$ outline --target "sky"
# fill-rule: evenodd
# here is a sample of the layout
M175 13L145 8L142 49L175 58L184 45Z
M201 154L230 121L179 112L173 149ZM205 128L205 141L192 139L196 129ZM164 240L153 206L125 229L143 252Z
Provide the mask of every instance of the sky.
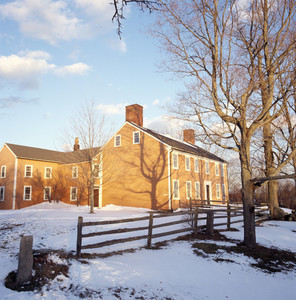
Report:
M62 150L62 133L71 126L71 122L84 102L94 101L96 106L112 123L116 131L125 121L124 106L136 103L144 106L144 126L161 131L167 131L166 127L171 128L164 117L166 112L163 108L167 102L172 100L183 87L183 82L172 79L171 75L160 72L158 67L161 63L161 53L156 40L146 32L151 25L155 16L140 11L136 6L129 5L126 10L126 18L123 22L123 31L121 39L116 33L117 25L111 21L114 11L109 0L17 0L13 1L0 1L0 144L9 143L58 150Z

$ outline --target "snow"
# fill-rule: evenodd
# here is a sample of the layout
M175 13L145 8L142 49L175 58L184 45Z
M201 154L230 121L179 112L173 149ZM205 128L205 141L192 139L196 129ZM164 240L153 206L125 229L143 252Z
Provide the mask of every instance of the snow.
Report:
M107 258L71 259L69 267L69 277L62 275L57 276L51 283L44 286L42 292L16 292L6 288L4 284L4 280L8 273L17 269L19 245L21 235L33 235L33 249L62 249L68 252L74 252L76 248L76 229L78 216L82 216L85 221L97 221L148 216L148 209L119 207L111 205L103 208L95 210L95 214L89 214L89 207L78 207L61 203L44 203L32 207L15 211L0 211L0 281L0 299L78 299L82 297L93 299L268 299L295 298L296 290L295 281L296 270L270 274L250 266L253 260L241 254L228 254L221 251L221 256L225 261L218 262L195 254L192 245L195 241L174 241L159 249L155 250L139 248L134 252L111 256ZM256 228L257 242L263 245L296 252L296 227L295 222L281 222L269 221ZM238 231L224 232L227 237L242 240L243 236L243 229L241 224L236 224ZM50 260L56 263L64 264L65 260L52 253ZM139 241L128 245L134 247L143 246L146 241ZM121 249L119 245L104 251ZM221 244L231 244L228 242L215 242ZM226 261L230 258L233 262Z

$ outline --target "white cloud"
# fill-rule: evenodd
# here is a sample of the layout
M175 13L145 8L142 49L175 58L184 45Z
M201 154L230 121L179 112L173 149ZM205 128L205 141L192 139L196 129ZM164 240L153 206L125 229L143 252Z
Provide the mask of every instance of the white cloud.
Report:
M97 109L102 111L104 113L109 115L120 114L124 114L125 110L125 106L129 105L127 104L120 103L120 104L109 105L101 104L97 105Z
M55 73L59 75L65 75L69 74L78 75L82 75L90 71L91 67L88 65L84 63L74 63L76 64L69 65L62 67L56 69Z
M68 40L81 38L89 36L89 29L88 25L82 22L82 20L75 17L72 11L67 6L67 1L35 0L16 0L16 1L0 5L0 14L4 17L11 19L19 23L20 31L24 34L31 37L41 39L53 44L54 44L59 40Z
M167 116L161 115L150 120L144 119L144 127L146 127L161 133L169 135L173 137L178 138L181 136L182 129L184 128L185 122L180 120L176 120L169 117Z
M161 102L159 101L161 100L157 99L153 101L152 104L153 105L157 105Z
M107 43L110 48L116 51L123 52L121 53L126 53L127 51L127 46L126 42L122 39L120 39L116 36L112 39L107 40Z
M29 51L27 52L22 52L17 55L13 54L9 56L0 56L0 77L1 81L7 82L18 85L22 88L37 88L43 75L47 73L60 74L66 75L69 74L81 75L90 70L89 66L83 63L77 63L69 66L59 67L54 64L47 63L51 56L47 53L42 51Z

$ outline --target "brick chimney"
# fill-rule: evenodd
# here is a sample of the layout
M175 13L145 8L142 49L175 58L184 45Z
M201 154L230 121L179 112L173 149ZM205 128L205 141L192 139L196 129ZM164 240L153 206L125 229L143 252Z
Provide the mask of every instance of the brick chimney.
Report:
M186 129L184 130L183 131L183 138L184 142L189 142L187 143L195 144L195 131L192 129Z
M142 106L137 104L133 104L133 105L126 106L126 121L135 123L136 124L141 127L143 127L143 108Z
M78 151L80 149L79 140L77 136L75 139L75 143L73 149L74 151Z

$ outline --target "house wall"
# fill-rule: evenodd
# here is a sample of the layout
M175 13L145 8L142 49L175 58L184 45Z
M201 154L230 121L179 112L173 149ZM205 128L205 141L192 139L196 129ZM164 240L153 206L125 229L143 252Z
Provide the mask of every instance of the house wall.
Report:
M155 139L126 122L124 125L110 141L104 146L103 150L102 205L104 206L110 204L157 209L169 209L168 184L168 167L167 163L168 157L168 153L166 147ZM133 132L140 132L140 144L133 144ZM113 146L116 135L120 135L121 141L121 145L117 147Z
M1 150L0 153L0 172L2 166L6 166L6 174L5 178L1 178L1 174L0 177L0 186L5 187L4 197L4 201L0 201L0 209L12 209L13 201L13 193L14 179L15 161L15 157L11 151L10 151L6 145L4 145Z
M210 185L210 199L211 203L215 203L215 201L227 201L228 197L227 165L222 163L209 160L205 158L192 155L178 151L174 150L171 154L171 183L172 205L173 209L181 207L185 207L189 205L189 199L187 193L186 183L191 181L191 198L196 199L207 200L206 189L206 184ZM179 198L175 199L173 194L174 190L174 180L178 180L179 184ZM173 161L173 154L178 154L178 168L174 170ZM185 158L189 156L190 162L190 169L186 171L185 164ZM200 197L197 197L196 192L196 182L199 182L200 190ZM195 171L195 158L197 158L199 165L198 172ZM206 174L206 160L209 164L209 174ZM223 197L222 190L222 184L224 184L225 190L225 197ZM221 169L223 165L224 175L225 176L221 176ZM219 197L217 197L217 186L220 190ZM216 164L218 164L218 175L216 175Z

